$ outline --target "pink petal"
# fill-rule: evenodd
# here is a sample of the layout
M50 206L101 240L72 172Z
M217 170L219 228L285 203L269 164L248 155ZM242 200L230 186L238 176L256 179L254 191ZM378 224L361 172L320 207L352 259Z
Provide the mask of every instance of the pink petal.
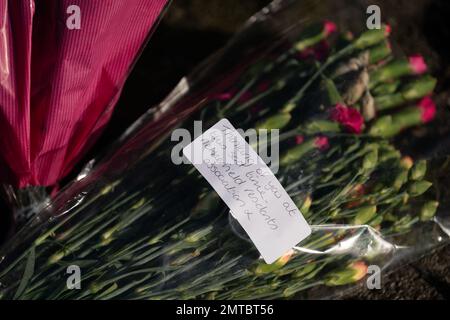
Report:
M337 31L337 27L335 23L327 20L327 21L324 22L324 32L326 36L328 36L332 33L336 32Z
M328 138L324 136L319 136L321 137L316 137L314 143L317 148L321 150L324 150L328 148L329 147L329 143Z
M409 57L409 63L412 69L415 74L421 74L426 72L427 70L427 66L422 56L420 55L414 55Z
M432 97L425 97L420 101L418 106L421 110L421 119L423 123L427 123L431 121L435 118L436 112L436 106L434 102L431 98Z
M298 135L295 137L295 141L297 145L299 145L303 143L304 141L304 137L302 135Z

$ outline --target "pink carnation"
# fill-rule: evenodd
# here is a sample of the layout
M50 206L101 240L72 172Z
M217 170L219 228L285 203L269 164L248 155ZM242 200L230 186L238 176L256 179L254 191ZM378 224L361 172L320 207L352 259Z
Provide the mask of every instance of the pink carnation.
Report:
M324 22L324 32L326 36L328 36L333 33L337 31L337 27L335 23L332 22L327 20L327 21Z
M316 137L314 141L314 144L318 149L323 150L327 149L329 147L329 143L328 138L324 136L319 136L321 137Z
M344 126L350 133L360 134L363 126L364 120L362 116L359 111L353 108L350 108L346 106L341 104L337 104L331 111L331 115L330 116L332 120L337 122Z
M423 123L427 123L433 120L436 114L436 106L432 99L429 97L425 97L419 102L418 107L420 108L421 112L421 119Z
M299 145L303 143L304 141L304 137L302 135L298 135L295 137L295 141L297 145Z
M420 55L414 55L409 57L409 63L411 68L415 74L421 74L426 72L427 70L427 66L425 62L423 57Z

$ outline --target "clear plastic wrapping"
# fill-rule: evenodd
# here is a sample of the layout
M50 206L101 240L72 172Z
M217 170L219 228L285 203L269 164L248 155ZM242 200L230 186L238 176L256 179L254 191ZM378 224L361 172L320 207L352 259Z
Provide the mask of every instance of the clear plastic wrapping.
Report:
M372 266L385 270L415 258L448 241L449 220L446 187L448 160L445 155L418 159L408 148L410 141L419 141L413 131L431 126L435 115L446 112L434 103L436 81L430 74L426 59L417 54L406 54L388 38L396 32L394 25L382 24L379 29L366 30L366 7L361 2L350 6L339 1L276 1L253 17L241 32L222 50L205 62L190 76L184 79L169 97L137 122L92 169L68 186L3 248L0 263L0 290L2 298L47 299L239 299L324 298L367 277ZM170 137L174 129L185 129L193 133L194 121L202 120L204 130L223 118L228 118L236 128L280 129L278 178L311 226L313 234L271 265L264 263L253 244L215 192L190 164L175 165L172 156L178 141ZM67 289L67 266L76 265L81 269L80 290Z

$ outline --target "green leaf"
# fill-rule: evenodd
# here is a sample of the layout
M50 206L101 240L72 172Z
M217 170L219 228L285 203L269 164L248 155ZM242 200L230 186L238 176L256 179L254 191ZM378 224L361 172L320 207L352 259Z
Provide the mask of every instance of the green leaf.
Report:
M21 298L27 287L31 278L33 277L35 266L35 248L33 245L30 250L22 279L16 292L13 299L16 300Z

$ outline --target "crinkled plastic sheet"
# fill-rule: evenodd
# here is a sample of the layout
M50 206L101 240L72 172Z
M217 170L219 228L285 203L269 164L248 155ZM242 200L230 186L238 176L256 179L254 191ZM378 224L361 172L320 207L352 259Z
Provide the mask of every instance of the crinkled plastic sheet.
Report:
M406 189L402 184L396 192L386 181L395 177L402 157L395 150L391 139L381 140L339 132L320 132L328 141L328 148L315 150L279 172L277 176L299 206L313 229L312 235L272 265L266 265L245 233L210 187L191 165L175 166L169 158L174 142L170 141L171 130L182 127L192 131L193 120L203 119L209 126L222 116L216 107L219 95L228 94L235 85L239 91L249 66L269 63L297 38L301 31L314 22L333 21L344 31L353 31L356 38L365 28L365 21L358 21L365 12L364 5L346 6L339 2L276 1L253 17L241 32L222 50L205 62L190 76L184 79L167 99L140 119L87 174L83 173L3 248L0 269L1 294L3 298L47 299L253 299L334 297L338 291L364 279L368 265L376 265L382 270L391 269L426 253L448 241L449 220L445 186L448 163L445 157L429 159L427 177L433 178L434 186L413 200L402 196L400 205L397 198ZM373 181L383 181L392 198L378 197L368 203L364 196L374 196L370 192L354 195L356 185L371 185ZM79 265L82 274L80 290L67 290L66 284L68 265ZM420 221L420 208L426 201L439 200L440 205L435 217ZM223 115L239 128L240 120L245 129L255 125L253 116L245 110L245 117ZM375 205L380 212L361 224L357 224L356 213ZM299 134L288 130L281 152L306 142L296 140ZM312 107L301 116L310 121L325 120L324 113ZM335 208L329 208L337 196L344 195L344 202ZM338 177L322 182L330 170L340 172ZM397 207L391 214L383 201L394 201ZM395 161L381 160L387 151L393 152ZM319 87L312 85L310 94L324 94ZM380 151L377 158L371 157L374 143ZM400 48L395 47L394 58L402 55ZM296 89L297 82L296 77L288 81ZM311 98L306 102L313 106L315 100ZM384 174L387 180L377 180ZM374 220L381 215L383 222ZM361 166L368 170L361 173Z

